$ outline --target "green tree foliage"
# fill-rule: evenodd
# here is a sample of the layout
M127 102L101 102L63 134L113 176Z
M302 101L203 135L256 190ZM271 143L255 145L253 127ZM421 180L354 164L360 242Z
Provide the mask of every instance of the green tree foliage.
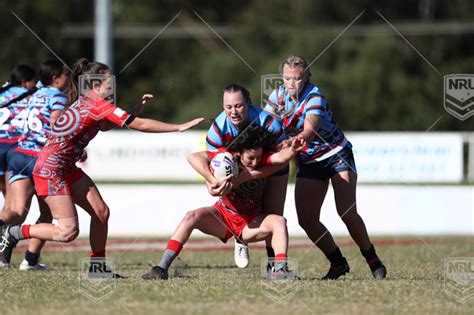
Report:
M352 1L236 1L137 1L113 0L113 15L116 28L126 26L149 26L158 34L171 19L179 13L179 17L128 66L124 68L151 39L153 35L130 37L117 36L114 42L114 70L117 77L119 103L126 107L135 103L144 92L154 93L158 97L146 108L145 115L171 121L180 121L202 115L210 119L215 117L221 110L221 91L224 86L235 81L250 87L255 104L260 104L260 75L277 73L279 64L287 55L298 54L310 61L319 56L312 65L312 81L321 88L327 98L339 124L346 130L425 130L441 117L433 130L474 131L474 118L461 122L444 111L443 104L443 75L455 73L474 73L474 31L439 33L423 31L404 34L405 38L418 50L422 57L388 26L379 15L377 11L397 27L400 23L413 22L413 30L421 30L425 23L474 22L474 3L468 0L442 1L433 0L385 1L366 0ZM94 15L94 1L32 1L20 0L16 1L0 1L3 8L0 12L2 47L0 51L0 79L7 80L11 69L18 63L37 65L53 55L12 13L17 15L69 65L80 57L93 58L93 37L66 36L65 28L77 25L93 27ZM200 27L206 31L208 36L188 34L173 35L173 31ZM223 35L225 44L203 23L199 16L215 29L223 27L229 31ZM361 13L360 18L336 42L331 42Z

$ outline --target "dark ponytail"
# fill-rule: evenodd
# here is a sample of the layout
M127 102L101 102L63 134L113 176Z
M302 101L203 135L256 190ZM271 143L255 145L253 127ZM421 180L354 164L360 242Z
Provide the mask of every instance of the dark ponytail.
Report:
M106 65L102 63L96 62L91 62L85 58L81 58L76 61L72 67L72 78L68 93L69 101L71 104L77 100L79 96L78 86L79 82L79 78L81 75L94 74L104 74L110 71L110 68Z
M27 65L17 65L13 70L11 74L10 82L5 86L0 89L0 93L4 92L12 87L21 85L22 81L30 81L34 80L37 76L35 69ZM18 102L27 97L33 94L37 91L36 87L29 90L15 98L12 99L6 103L1 105L0 108L6 107L14 103Z
M23 80L24 81L30 81L34 80L37 76L36 71L35 69L27 65L17 65L13 70L11 74L9 83L3 87L0 88L0 93L2 93L14 86L20 86Z

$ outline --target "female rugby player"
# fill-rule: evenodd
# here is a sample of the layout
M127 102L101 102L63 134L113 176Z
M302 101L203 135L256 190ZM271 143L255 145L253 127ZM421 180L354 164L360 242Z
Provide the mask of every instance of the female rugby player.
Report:
M334 120L327 102L318 87L314 86L309 80L311 75L307 62L302 57L290 56L281 64L279 69L283 79L283 85L278 87L270 96L265 109L281 120L287 135L298 135L304 138L308 144L306 148L298 154L298 169L295 190L295 201L300 226L304 229L309 238L322 250L330 262L330 270L323 279L335 279L349 272L349 266L330 233L320 221L320 212L328 187L330 179L334 192L337 211L346 226L352 238L358 245L370 268L375 279L382 279L386 277L387 270L377 255L368 235L364 222L357 212L356 203L356 191L357 173L352 151L352 145L346 138Z
M158 133L163 132L185 131L201 122L204 118L198 118L180 125L170 124L156 120L141 118L135 116L106 101L104 98L110 94L110 82L111 70L104 64L96 62L90 62L83 58L74 63L72 85L70 91L70 98L77 98L74 103L63 112L52 127L51 135L37 159L33 172L37 195L41 197L49 207L53 217L57 220L57 224L47 224L43 223L31 225L11 226L2 229L4 246L0 247L0 251L15 244L20 240L25 239L35 238L60 242L69 242L75 239L79 233L79 228L77 212L75 205L78 205L91 215L90 233L91 257L91 266L94 261L104 262L108 228L109 209L91 178L75 165L80 160L86 146L97 134L101 130L107 130L114 126L126 127L144 132ZM80 74L92 83L92 88L85 91L78 91L77 86ZM144 103L153 96L145 94L134 112L139 113L143 108ZM102 79L97 80L96 75L101 75ZM114 273L113 277L121 277Z
M176 229L169 242L159 264L141 277L145 279L168 279L168 269L172 262L179 254L184 244L189 238L194 229L198 229L202 232L216 237L225 242L232 236L244 243L260 241L264 240L270 242L277 255L275 257L275 263L268 275L271 280L299 278L287 268L288 233L285 218L280 215L265 213L263 209L263 200L264 178L244 182L235 189L220 198L213 206L200 208L187 213ZM254 125L232 143L227 149L231 152L237 152L240 168L251 172L261 165L271 165L284 167L296 153L304 147L304 141L300 138L294 138L289 147L273 154L265 152L268 147L267 143L271 145L274 140L268 142L270 134L259 126ZM210 172L206 152L198 152L190 155L188 159L193 168L205 178L208 182L214 179ZM211 157L224 150L208 152Z
M284 140L284 136L280 122L259 107L252 105L252 102L249 91L243 86L236 84L230 84L223 89L223 112L216 117L208 132L206 139L207 151L215 151L230 144L243 133L244 133L249 126L256 125L268 130L272 134L276 135L275 140L274 147ZM285 168L268 177L265 184L264 195L264 203L263 207L267 212L282 215L286 195L286 191L288 176L288 168ZM235 243L234 258L236 265L240 268L248 267L249 261L248 247L243 243L236 239ZM274 256L274 252L270 244L267 242L267 253L270 259ZM213 185L214 189L218 187L222 184L222 180L213 180ZM274 166L269 168L275 170ZM241 175L240 178L246 178Z
M23 100L27 103L24 105L25 123L24 134L20 137L17 147L9 151L7 157L10 189L9 193L9 201L0 216L0 225L16 225L24 222L31 204L32 198L35 192L32 172L38 155L51 131L51 126L67 104L67 98L63 91L69 86L69 70L59 60L48 60L41 65L38 73L42 86L31 96ZM45 242L35 239L29 242L29 247L25 254L25 260L20 264L20 269L27 270L43 270L47 267L39 262L40 251ZM39 222L50 223L52 218L49 210L42 200L39 200L40 212ZM3 252L4 261L10 263L12 247Z

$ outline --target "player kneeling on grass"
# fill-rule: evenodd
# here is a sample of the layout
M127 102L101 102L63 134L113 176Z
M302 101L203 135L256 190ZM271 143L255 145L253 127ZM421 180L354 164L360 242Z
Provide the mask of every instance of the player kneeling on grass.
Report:
M287 231L286 220L283 216L264 213L262 206L263 199L264 177L245 182L221 197L213 206L200 208L187 213L178 226L171 238L162 256L160 263L141 277L145 279L168 279L168 269L173 261L179 254L184 244L190 236L193 230L197 229L206 234L214 236L225 242L232 236L246 243L270 240L276 254L275 263L268 275L271 280L288 279L298 279L297 275L287 269L288 232ZM276 153L266 153L265 148L271 137L267 131L258 126L251 126L229 146L228 151L235 152L240 168L250 172L262 165L277 165L284 167L304 147L305 143L301 138L294 138L290 146ZM206 179L209 188L215 180L209 170L207 152L197 152L188 156L188 160L192 167ZM230 176L222 179L221 183L222 191L232 187L232 178Z

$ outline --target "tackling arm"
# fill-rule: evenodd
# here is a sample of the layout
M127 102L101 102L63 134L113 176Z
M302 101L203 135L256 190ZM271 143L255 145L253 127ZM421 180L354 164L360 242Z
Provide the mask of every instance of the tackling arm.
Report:
M321 116L315 115L311 115L307 116L304 122L304 127L303 131L297 136L301 136L306 142L310 142L311 141L318 135L317 132L321 124L322 120Z
M290 140L290 146L283 148L279 151L271 155L270 158L272 165L268 165L260 167L258 169L250 171L246 171L241 172L234 182L234 186L238 186L244 182L251 180L269 176L279 170L284 166L288 164L291 159L299 152L303 149L306 144L305 140L301 136L297 136Z

